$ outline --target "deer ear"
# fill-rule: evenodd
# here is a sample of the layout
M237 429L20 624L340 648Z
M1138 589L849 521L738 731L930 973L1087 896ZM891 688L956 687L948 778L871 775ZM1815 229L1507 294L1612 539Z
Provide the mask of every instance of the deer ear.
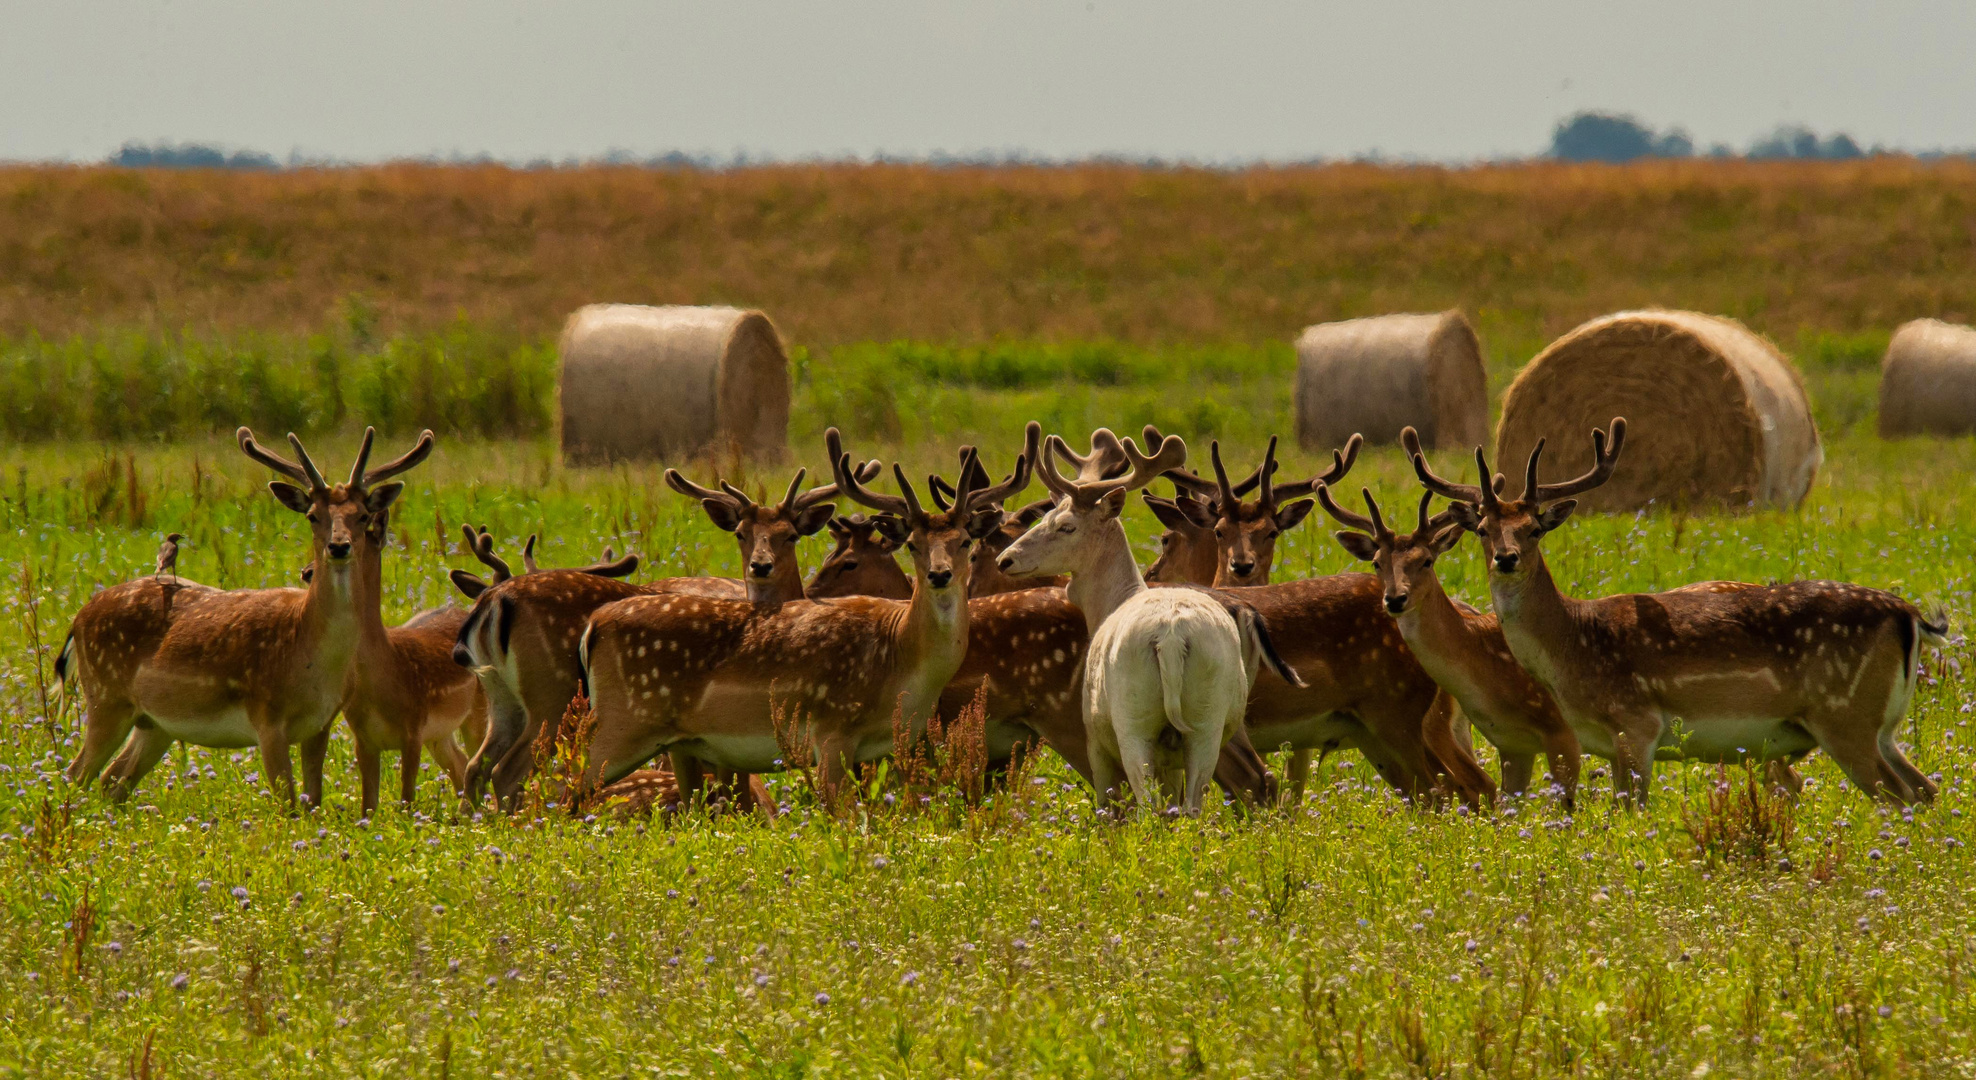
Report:
M1122 512L1127 492L1122 487L1107 492L1099 501L1099 506L1101 513L1101 520L1110 520L1118 517Z
M1007 515L1005 511L999 508L991 508L976 512L971 516L967 524L966 530L971 539L980 540L993 534L1000 529Z
M903 520L888 514L880 514L871 519L875 535L880 536L894 549L904 544L910 533L910 529Z
M312 503L311 495L299 487L280 481L271 481L268 485L270 492L285 506L294 512L306 514L311 511Z
M1458 545L1462 536L1466 533L1467 529L1458 522L1447 525L1430 540L1430 548L1437 555L1444 553Z
M1544 508L1537 516L1540 535L1554 530L1566 522L1577 507L1577 499L1567 499Z
M724 531L735 532L741 523L740 517L732 505L722 500L712 499L704 499L700 502L705 512L717 527Z
M1343 530L1333 533L1337 540L1348 553L1363 561L1373 561L1377 554L1377 541L1372 537L1356 531Z
M477 575L465 570L456 568L450 571L449 577L453 584L469 599L477 599L489 587L486 581Z
M840 543L847 543L851 538L850 530L837 518L833 517L829 520L827 527L832 537Z
M403 482L391 481L370 489L366 496L366 508L373 514L381 514L391 506L402 493L404 486Z
M794 523L798 536L810 536L823 529L834 521L835 503L822 503L807 508L798 514Z
M1474 504L1463 501L1454 501L1449 504L1447 510L1454 522L1464 529L1470 531L1478 531L1481 523L1479 509Z
M1280 531L1291 531L1308 515L1315 505L1314 500L1304 499L1280 508L1275 515L1275 524Z
M1178 531L1190 529L1195 524L1180 506L1174 502L1145 494L1142 499L1160 523L1170 529Z

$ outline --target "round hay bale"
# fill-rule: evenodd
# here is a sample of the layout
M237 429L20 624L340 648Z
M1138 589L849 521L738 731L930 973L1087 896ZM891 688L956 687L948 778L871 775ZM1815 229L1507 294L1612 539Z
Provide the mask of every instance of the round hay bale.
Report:
M1402 429L1413 425L1429 447L1471 448L1487 436L1488 392L1477 333L1459 310L1431 314L1396 314L1314 325L1306 328L1296 343L1299 362L1296 389L1297 434L1300 445L1311 451L1329 452L1358 432L1370 443L1396 443Z
M1691 312L1652 310L1611 314L1583 324L1546 348L1520 372L1505 396L1492 465L1512 478L1509 491L1519 493L1527 457L1539 437L1547 438L1543 476L1560 479L1584 473L1592 464L1591 430L1621 415L1629 421L1624 455L1613 478L1581 499L1586 508L1612 511L1637 509L1653 501L1679 506L1795 506L1804 498L1822 461L1822 447L1799 372L1775 347L1734 320Z
M776 329L761 311L722 307L592 304L579 309L567 320L559 343L561 362L560 406L564 457L573 464L645 459L682 460L716 450L736 449L750 457L780 459L786 455L790 389L786 355Z
M1976 432L1976 329L1932 319L1917 319L1904 324L1894 333L1883 361L1879 393L1879 432L1883 438L1922 434L1955 436Z

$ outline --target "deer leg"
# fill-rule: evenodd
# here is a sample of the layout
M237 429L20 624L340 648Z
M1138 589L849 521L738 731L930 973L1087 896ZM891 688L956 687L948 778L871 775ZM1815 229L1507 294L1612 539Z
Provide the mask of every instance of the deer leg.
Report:
M1932 802L1937 795L1937 785L1912 764L1893 736L1893 726L1883 728L1879 742L1882 756L1895 772L1901 776L1909 790L1908 802Z
M1245 728L1237 718L1233 735L1219 748L1212 779L1227 793L1245 806L1272 806L1278 799L1278 786L1265 761L1255 749Z
M853 764L851 740L833 733L815 738L815 750L820 798L835 812L839 800L850 793Z
M131 702L90 702L86 708L83 745L66 771L68 782L86 787L97 779L112 756L125 742L131 733L137 716L137 710Z
M1561 790L1563 807L1568 810L1575 808L1575 797L1582 765L1582 754L1575 735L1567 730L1546 735L1545 750L1553 783Z
M1136 728L1162 726L1164 721L1150 718L1125 718L1117 727L1125 729L1117 732L1119 758L1136 802L1144 811L1156 811L1162 806L1156 740L1140 736Z
M1191 817L1198 817L1202 810L1205 790L1214 773L1217 761L1222 755L1223 743L1219 735L1197 730L1188 740L1184 787L1183 810ZM1230 725L1240 725L1246 706L1245 702L1224 720L1223 731Z
M1301 805L1304 801L1314 753L1311 748L1298 748L1291 750L1286 768L1289 796L1289 800L1292 805Z
M418 772L422 761L421 746L414 736L407 733L400 755L400 800L402 805L408 807L415 803Z
M1806 717L1801 723L1817 741L1819 746L1841 769L1849 780L1869 796L1905 803L1916 801L1916 795L1909 790L1904 776L1896 770L1884 755L1885 751L1876 732L1869 730L1859 715L1837 714Z
M1765 774L1767 783L1773 792L1781 793L1795 800L1802 793L1804 782L1802 775L1794 768L1791 761L1785 758L1775 758L1765 761Z
M1457 796L1471 809L1478 809L1483 801L1494 803L1497 789L1495 783L1476 761L1471 751L1455 738L1454 725L1458 710L1453 698L1444 691L1438 691L1421 720L1424 744L1445 770Z
M303 797L309 808L318 808L322 805L325 761L333 731L332 725L325 725L320 732L302 743L300 749L304 793Z
M464 790L467 764L464 753L452 735L448 733L428 741L425 746L433 761L445 770L457 793Z
M476 807L481 804L500 764L512 748L518 743L527 724L527 711L520 698L501 679L483 676L480 681L487 704L481 739L468 767L466 794L468 803Z
M1099 740L1090 740L1089 764L1095 804L1099 810L1106 810L1122 800L1123 790L1120 785L1120 778L1123 767L1117 752Z
M1615 749L1612 770L1615 798L1631 809L1640 810L1645 808L1651 792L1652 771L1655 747L1662 732L1662 723L1658 717L1642 717L1634 719L1621 719L1613 738Z
M280 724L267 717L261 717L256 726L264 774L270 790L283 799L292 807L297 803L287 732Z
M1506 796L1521 797L1527 795L1534 772L1536 755L1531 752L1512 752L1498 748L1501 776L1500 792Z
M121 752L111 764L104 779L104 793L114 801L121 802L131 794L144 776L156 766L175 740L152 723L147 721L137 724Z
M673 773L678 794L678 805L682 810L690 808L703 797L704 775L699 761L683 751L675 750L667 753L666 757Z
M381 750L368 744L365 740L358 739L355 754L359 769L361 788L361 813L368 818L375 811L379 803L381 779Z

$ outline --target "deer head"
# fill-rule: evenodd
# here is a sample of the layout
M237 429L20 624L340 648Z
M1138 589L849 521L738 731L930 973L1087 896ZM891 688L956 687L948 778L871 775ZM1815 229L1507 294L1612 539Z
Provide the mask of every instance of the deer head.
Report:
M1397 534L1387 526L1369 489L1361 489L1370 517L1347 511L1335 502L1327 485L1317 486L1317 500L1346 530L1335 533L1338 542L1356 558L1372 563L1383 587L1385 608L1395 617L1403 614L1441 587L1434 566L1437 557L1456 546L1465 531L1450 508L1430 517L1429 511L1434 492L1424 492L1419 504L1417 528L1410 534Z
M836 546L819 566L805 590L810 598L860 595L901 598L910 594L911 582L899 569L894 554L899 548L897 537L907 532L902 524L886 515L871 517L861 514L831 518L827 527Z
M1288 485L1275 485L1277 437L1271 436L1263 463L1239 484L1232 484L1219 456L1218 442L1210 442L1215 478L1212 482L1184 469L1173 469L1165 475L1176 484L1176 498L1172 501L1143 497L1170 533L1162 538L1162 558L1154 569L1174 579L1226 587L1267 584L1273 560L1274 548L1279 536L1302 522L1314 506L1308 497L1318 485L1340 481L1355 462L1363 440L1355 434L1341 451L1335 451L1332 466L1306 480ZM1209 564L1198 548L1211 540L1214 552L1211 576L1205 579L1178 576ZM1144 433L1149 443L1158 438L1158 431L1149 425ZM1259 487L1259 498L1245 502L1242 496Z
M1054 458L1061 455L1079 460L1055 434L1043 443L1039 425L1032 421L1027 428L1028 454L1042 443L1038 474L1055 498L1054 504L1032 527L1006 549L998 563L1003 572L1019 577L1078 572L1097 558L1100 547L1124 535L1119 520L1128 492L1146 486L1162 474L1185 463L1186 445L1177 435L1161 438L1150 455L1141 452L1131 439L1119 440L1110 430L1101 428L1092 435L1092 446L1115 450L1130 466L1127 475L1108 479L1070 480L1058 473Z
M467 550L492 571L488 580L468 571L456 568L449 572L449 578L468 599L477 599L486 589L513 578L511 566L495 552L493 538L484 524L477 530L471 526L462 525ZM624 577L635 571L640 559L635 553L618 559L611 547L606 546L598 563L575 569L579 572L610 578ZM538 536L530 534L524 545L523 554L525 574L539 571L532 553Z
M952 504L946 510L926 511L900 465L892 467L901 495L887 495L871 491L853 471L850 456L842 452L840 432L832 426L825 434L839 488L854 500L881 513L878 528L906 548L914 564L916 595L922 587L941 595L965 595L969 565L966 554L974 542L975 515L981 509L999 502L1028 484L1028 456L1018 456L1014 472L1000 484L986 487L978 486L986 473L978 470L978 456L972 447L963 447L960 478Z
M249 428L242 426L235 435L244 454L276 472L307 485L306 489L284 481L270 481L269 490L283 505L307 518L312 530L312 583L324 581L323 568L336 575L346 574L358 556L375 553L384 536L383 519L403 488L403 483L389 479L416 466L430 454L434 441L431 430L424 431L413 448L397 459L373 469L367 466L376 433L367 427L348 481L335 484L327 482L292 431L287 437L298 459L292 462L260 446Z
M1606 431L1593 429L1594 466L1582 476L1560 484L1542 484L1539 480L1539 464L1545 441L1540 438L1528 459L1523 494L1515 500L1501 498L1506 478L1490 473L1482 448L1475 450L1480 486L1457 484L1437 476L1428 468L1416 434L1410 428L1402 433L1402 442L1411 457L1417 476L1429 492L1449 498L1454 519L1479 535L1493 573L1511 578L1538 559L1541 537L1565 523L1577 506L1574 496L1597 487L1610 479L1625 440L1626 420L1615 417L1610 426L1610 446Z
M745 580L752 586L768 584L781 575L798 575L796 547L798 539L824 530L837 508L830 500L840 495L839 485L832 483L801 491L807 471L799 469L779 504L757 503L725 480L719 480L719 490L702 487L688 480L676 470L667 469L664 480L677 492L697 499L716 526L735 535L742 559ZM875 478L880 468L876 462L867 462L858 467L862 479Z

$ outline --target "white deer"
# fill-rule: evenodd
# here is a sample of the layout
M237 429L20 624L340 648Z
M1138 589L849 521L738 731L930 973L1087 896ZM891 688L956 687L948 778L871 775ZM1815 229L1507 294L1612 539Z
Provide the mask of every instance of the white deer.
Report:
M1254 610L1217 592L1184 587L1148 589L1134 560L1120 517L1128 492L1185 463L1186 447L1179 437L1165 437L1148 457L1132 442L1101 428L1093 437L1094 448L1115 443L1132 466L1128 476L1076 483L1058 474L1054 458L1069 449L1053 434L1043 449L1039 475L1056 498L1056 505L1004 551L998 566L1017 577L1069 573L1068 599L1083 612L1090 632L1082 693L1094 791L1101 804L1115 797L1121 768L1140 807L1157 807L1160 778L1183 769L1182 805L1187 815L1197 815L1223 745L1241 729L1251 685L1264 659L1294 686L1303 684L1276 654L1262 619ZM1032 422L1028 432L1031 455L1040 440L1040 426Z

